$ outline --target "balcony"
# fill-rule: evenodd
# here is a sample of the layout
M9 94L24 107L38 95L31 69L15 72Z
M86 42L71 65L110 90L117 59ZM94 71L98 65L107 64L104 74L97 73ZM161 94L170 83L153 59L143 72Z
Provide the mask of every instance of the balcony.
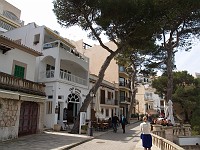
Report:
M120 96L120 103L128 103L126 102L130 103L131 102L131 98L122 96Z
M72 82L87 86L87 80L79 77L72 74L67 73L63 71L60 71L60 79L61 79ZM54 78L55 70L48 70L50 71L46 71L46 78Z
M121 66L119 66L119 75L122 77L128 78L128 75L126 71L125 67Z
M2 13L0 10L0 14L5 17L13 21L21 26L25 25L24 24L24 21L21 20L16 16L12 13L8 11L3 10Z
M131 84L130 83L120 82L119 83L120 88L126 88L130 89L131 88Z
M41 83L38 83L27 80L21 78L15 77L11 75L1 72L0 73L0 88L3 89L7 90L23 92L25 93L32 94L36 95L45 96L45 85Z
M75 56L80 59L84 61L89 62L89 59L80 53L75 49L71 48L70 47L59 40L57 40L52 42L46 43L43 45L43 50L44 50L57 47L63 49L67 52L74 55Z
M117 100L111 99L106 99L108 100L104 103L107 105L118 105L117 101L116 103Z

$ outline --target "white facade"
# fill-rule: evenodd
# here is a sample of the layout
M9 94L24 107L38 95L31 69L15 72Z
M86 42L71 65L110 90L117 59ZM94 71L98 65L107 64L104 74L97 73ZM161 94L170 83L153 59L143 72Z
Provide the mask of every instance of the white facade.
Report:
M21 41L21 43L43 53L44 56L38 57L36 64L36 81L45 83L46 87L45 90L47 98L45 108L45 120L44 125L48 128L53 128L54 124L59 124L64 126L63 122L66 118L69 122L73 123L84 100L89 91L89 59L78 52L73 44L69 42L69 40L62 38L59 34L44 26L38 26L34 23L31 23L25 26L11 31L3 34L6 36L14 40Z
M11 40L0 35L0 141L16 138L18 137L18 134L27 134L40 132L43 130L44 110L44 103L45 95L43 85L38 83L34 82L35 75L35 71L36 57L41 56L42 54L20 44L18 44ZM29 112L25 114L25 110L31 108L32 103L36 109L37 108L34 112L29 113ZM26 122L32 121L30 116L34 116L36 119L34 125ZM41 91L37 90L41 87ZM19 70L20 67L23 70ZM26 114L28 117L24 117Z
M36 58L34 57L32 56L34 55L29 54L17 49L12 49L14 50L9 51L5 54L4 55L0 55L0 71L9 74L13 74L13 65L19 63L26 65L24 66L28 66L30 67L26 67L26 74L25 79L32 81L34 81L35 73Z

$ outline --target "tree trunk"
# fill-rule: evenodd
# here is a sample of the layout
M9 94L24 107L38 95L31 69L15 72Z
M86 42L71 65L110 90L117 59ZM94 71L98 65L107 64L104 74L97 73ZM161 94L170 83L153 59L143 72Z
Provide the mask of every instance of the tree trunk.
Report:
M75 121L74 125L71 131L71 133L78 134L79 132L80 116L80 112L86 112L89 105L92 100L92 97L90 95L91 92L95 94L100 86L103 80L104 76L104 74L111 61L116 55L117 54L122 50L122 48L118 48L117 50L112 53L110 53L110 54L106 59L101 68L99 72L98 79L94 85L86 96L86 99L84 101L82 106L81 107L76 120Z
M169 44L168 42L169 46L167 49L167 64L166 62L167 70L167 78L168 76L167 85L167 90L166 101L169 102L167 101L172 100L173 84L173 72L174 60L173 56L174 57L173 53L173 49L171 45L171 44L171 40L168 41L170 41Z
M131 76L131 80L132 84L131 89L131 102L127 117L127 121L130 122L130 120L133 108L135 103L136 103L135 98L137 89L135 87L135 82L136 74L136 70L134 66L134 70Z

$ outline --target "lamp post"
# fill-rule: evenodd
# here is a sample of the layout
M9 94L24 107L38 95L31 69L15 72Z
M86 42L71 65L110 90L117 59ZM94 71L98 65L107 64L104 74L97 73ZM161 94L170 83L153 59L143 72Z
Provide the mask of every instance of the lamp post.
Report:
M94 95L93 90L92 92L91 90L90 95L92 98L92 100L90 104L91 105L91 109L90 114L91 112L90 118L89 125L89 133L88 131L89 136L93 136L93 132L92 119L92 111L91 113L93 107L94 107L93 104L93 98L95 97L95 93Z

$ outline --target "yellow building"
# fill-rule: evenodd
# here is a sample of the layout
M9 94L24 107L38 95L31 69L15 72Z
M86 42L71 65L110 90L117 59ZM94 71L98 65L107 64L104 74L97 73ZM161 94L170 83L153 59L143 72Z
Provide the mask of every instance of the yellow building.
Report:
M21 12L21 10L12 5L11 4L4 0L0 0L0 33L12 30L16 28L20 27L24 25L24 22L20 20Z

